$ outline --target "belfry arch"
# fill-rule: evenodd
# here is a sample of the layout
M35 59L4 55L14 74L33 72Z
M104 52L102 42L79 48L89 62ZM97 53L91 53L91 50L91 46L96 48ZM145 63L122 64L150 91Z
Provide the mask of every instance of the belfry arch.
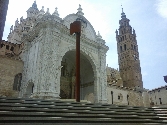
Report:
M72 46L65 49L63 49L67 51L62 51L61 60L61 64L60 83L60 98L63 99L74 99L75 97L75 74L76 56L75 46ZM92 55L85 52L83 48L80 51L80 64L81 62L80 67L80 85L80 96L81 100L86 99L87 95L88 95L91 93L91 96L93 92L93 97L97 93L96 91L97 77L95 61ZM94 97L91 101L95 100L95 98Z

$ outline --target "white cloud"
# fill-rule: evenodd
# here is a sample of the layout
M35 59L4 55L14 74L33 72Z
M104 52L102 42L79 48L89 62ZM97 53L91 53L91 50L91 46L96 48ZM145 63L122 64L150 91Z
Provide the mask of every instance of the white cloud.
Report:
M157 0L156 6L157 8L158 13L159 13L162 17L167 19L167 0Z

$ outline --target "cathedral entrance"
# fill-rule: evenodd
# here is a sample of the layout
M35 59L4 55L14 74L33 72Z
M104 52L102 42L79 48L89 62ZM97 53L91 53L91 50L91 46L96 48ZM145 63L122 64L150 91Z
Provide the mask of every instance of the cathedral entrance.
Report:
M62 59L61 64L62 68L61 69L60 86L60 95L61 99L74 99L75 97L75 89L76 67L76 61L75 63L76 57L76 51L68 51L64 56ZM81 52L80 59L80 97L82 100L86 98L89 95L94 93L94 74L92 66L90 62L87 58L83 52Z

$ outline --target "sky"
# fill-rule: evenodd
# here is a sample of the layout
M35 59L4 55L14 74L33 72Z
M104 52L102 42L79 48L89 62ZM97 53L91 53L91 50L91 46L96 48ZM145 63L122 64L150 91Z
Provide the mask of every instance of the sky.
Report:
M38 9L41 10L43 5L46 11L48 7L51 14L52 14L57 6L60 18L65 18L68 14L76 13L80 3L83 10L84 16L92 25L97 33L99 31L102 37L105 41L107 46L109 47L109 51L107 53L106 62L108 66L116 69L119 68L118 64L117 45L115 32L119 27L119 21L121 17L122 6L127 18L130 19L130 24L136 31L140 62L143 84L144 88L149 89L149 90L163 86L165 86L167 83L164 82L163 76L167 75L167 0L36 0ZM32 5L35 0L10 0L9 3L8 9L4 31L3 39L6 40L10 30L11 25L14 25L17 18L19 19L23 16L24 20L27 16L26 12Z

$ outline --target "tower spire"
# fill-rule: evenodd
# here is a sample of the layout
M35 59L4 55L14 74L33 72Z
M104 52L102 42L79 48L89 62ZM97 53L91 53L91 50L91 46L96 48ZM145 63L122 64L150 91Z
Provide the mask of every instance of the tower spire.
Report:
M126 16L123 10L123 8L121 4L122 10L121 16L122 14L121 18L126 18Z

